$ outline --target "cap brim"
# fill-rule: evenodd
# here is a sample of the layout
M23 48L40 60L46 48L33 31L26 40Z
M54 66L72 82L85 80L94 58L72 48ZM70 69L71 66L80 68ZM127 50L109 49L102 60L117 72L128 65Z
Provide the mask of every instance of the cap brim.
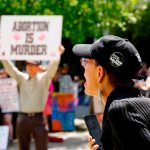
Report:
M27 59L26 64L32 64L37 65L39 64L33 61L28 60Z
M93 45L89 44L76 44L73 48L73 53L78 56L80 57L87 58L92 58L91 51L91 46Z

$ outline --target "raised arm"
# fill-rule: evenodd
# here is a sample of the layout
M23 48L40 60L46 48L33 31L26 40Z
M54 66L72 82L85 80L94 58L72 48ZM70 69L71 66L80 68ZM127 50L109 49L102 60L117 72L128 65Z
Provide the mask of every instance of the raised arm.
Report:
M1 61L7 73L18 82L19 82L22 77L23 79L23 73L21 71L20 72L16 66L14 66L14 64L9 60L3 60Z
M43 77L47 79L48 81L52 79L55 75L58 68L60 62L61 56L64 52L65 50L65 49L62 45L60 47L59 45L59 50L60 56L58 60L49 61L51 62L49 64L47 70L48 71L44 72L44 73Z

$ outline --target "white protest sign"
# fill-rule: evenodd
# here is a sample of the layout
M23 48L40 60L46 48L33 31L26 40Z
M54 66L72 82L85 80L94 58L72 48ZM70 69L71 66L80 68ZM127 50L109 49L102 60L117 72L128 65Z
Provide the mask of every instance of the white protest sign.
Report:
M9 128L8 126L0 126L0 150L7 150L8 144Z
M1 17L1 44L0 55L0 59L22 60L49 60L56 59L59 57L58 48L61 43L62 25L63 17L61 16L30 16L24 15L14 16L16 15L8 16L7 15Z
M15 80L11 78L3 78L5 79L0 79L0 102L1 110L3 113L6 112L18 112L19 110L19 96L17 86L17 84Z

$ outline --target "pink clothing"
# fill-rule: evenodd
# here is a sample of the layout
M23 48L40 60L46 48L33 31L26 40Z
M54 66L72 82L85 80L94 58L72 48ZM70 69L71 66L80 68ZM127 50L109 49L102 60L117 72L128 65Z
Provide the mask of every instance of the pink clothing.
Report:
M52 82L51 83L49 86L49 90L48 88L49 93L47 99L47 100L43 113L45 116L51 115L52 113L52 104L51 93L54 92L54 86Z

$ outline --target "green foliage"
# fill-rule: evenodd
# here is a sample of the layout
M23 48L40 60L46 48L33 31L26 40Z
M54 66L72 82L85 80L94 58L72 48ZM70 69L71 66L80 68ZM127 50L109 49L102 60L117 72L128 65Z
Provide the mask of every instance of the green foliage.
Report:
M141 19L134 25L129 26L128 30L131 31L132 31L133 35L133 39L137 39L137 40L139 39L146 40L150 38L150 25L149 27L150 22L149 17L150 19L150 3L149 3L147 8L144 12Z
M86 38L91 37L97 38L101 36L105 31L109 31L109 33L113 33L115 29L119 27L122 31L126 30L127 25L131 23L136 23L140 19L142 14L146 7L146 0L0 0L0 14L3 15L63 15L64 19L63 26L63 37L70 38L74 42L83 42Z

